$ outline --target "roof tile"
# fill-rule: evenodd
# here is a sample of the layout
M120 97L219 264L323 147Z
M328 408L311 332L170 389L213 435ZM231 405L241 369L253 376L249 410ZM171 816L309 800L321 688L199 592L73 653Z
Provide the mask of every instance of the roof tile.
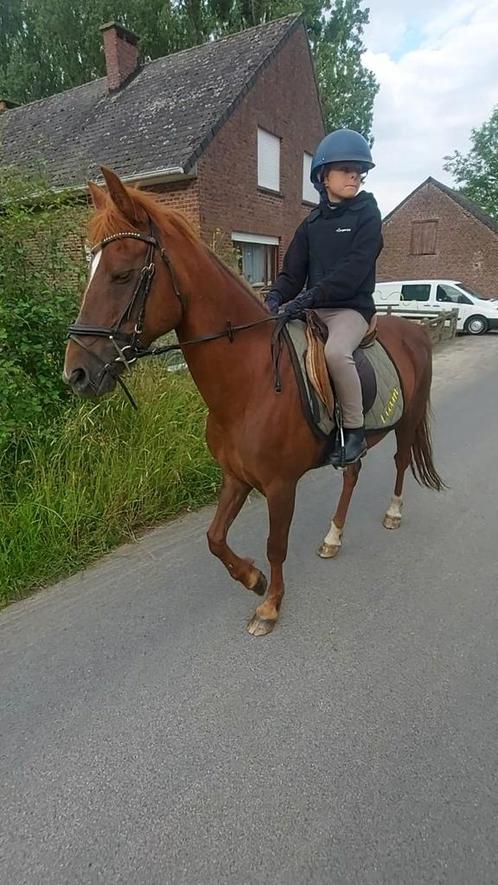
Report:
M105 77L47 98L3 112L0 116L0 164L21 166L31 171L43 172L53 186L80 186L89 178L98 177L100 165L109 165L124 177L138 176L173 167L189 170L235 104L245 93L260 70L301 20L300 16L293 15L146 63L132 80L120 91L109 94Z

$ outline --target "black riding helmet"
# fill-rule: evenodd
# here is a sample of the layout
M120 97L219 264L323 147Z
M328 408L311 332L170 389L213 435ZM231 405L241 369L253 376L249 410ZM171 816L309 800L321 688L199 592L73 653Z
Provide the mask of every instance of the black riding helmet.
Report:
M343 128L334 131L325 136L316 149L311 166L310 177L314 187L320 192L324 189L320 179L320 173L323 167L329 163L346 162L355 162L361 164L363 173L375 167L368 143L360 133L350 129Z

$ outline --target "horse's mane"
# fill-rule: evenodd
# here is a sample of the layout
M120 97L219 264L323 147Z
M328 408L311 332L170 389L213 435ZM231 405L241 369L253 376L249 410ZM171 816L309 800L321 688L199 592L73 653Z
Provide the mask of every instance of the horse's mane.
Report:
M166 206L157 195L146 193L136 188L126 186L126 191L138 209L137 216L140 217L140 210L150 218L163 236L167 244L172 229L181 235L194 247L205 252L222 273L228 275L235 284L261 306L260 302L249 283L227 264L211 249L203 242L190 223L182 213ZM131 223L107 195L106 203L102 208L96 209L89 222L89 239L94 244L100 242L106 237L123 231L142 232L139 221Z

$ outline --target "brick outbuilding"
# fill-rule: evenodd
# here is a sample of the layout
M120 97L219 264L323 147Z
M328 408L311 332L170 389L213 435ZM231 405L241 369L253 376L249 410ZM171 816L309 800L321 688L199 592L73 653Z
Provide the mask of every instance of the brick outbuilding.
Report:
M453 279L461 281L484 297L498 297L498 222L482 211L474 202L430 176L400 203L384 220L384 248L377 263L377 281L420 279Z

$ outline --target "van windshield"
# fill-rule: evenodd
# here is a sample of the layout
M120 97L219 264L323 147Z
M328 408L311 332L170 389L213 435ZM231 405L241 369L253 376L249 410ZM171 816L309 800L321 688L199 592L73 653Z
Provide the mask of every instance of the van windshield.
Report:
M459 282L455 284L464 291L471 295L472 296L481 300L482 300L482 296L477 293L474 291L468 286L462 283L463 282Z
M439 302L443 302L457 304L465 304L470 305L473 303L471 299L459 289L447 283L442 283L437 285L436 294L436 300Z

